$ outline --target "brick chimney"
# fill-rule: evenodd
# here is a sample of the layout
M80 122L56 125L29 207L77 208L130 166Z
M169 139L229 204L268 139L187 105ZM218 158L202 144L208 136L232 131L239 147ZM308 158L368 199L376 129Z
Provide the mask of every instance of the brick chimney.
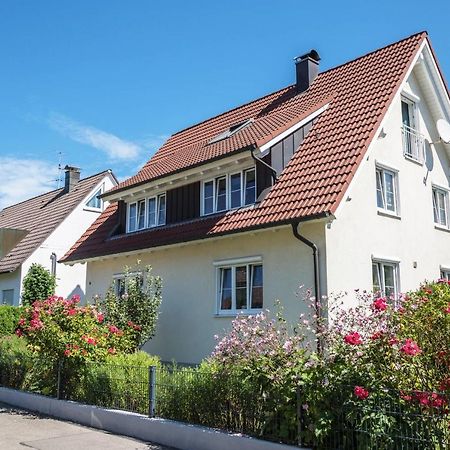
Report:
M310 52L304 55L297 57L294 59L296 66L296 82L297 90L299 93L307 90L310 86L318 74L320 57L316 50L311 50Z
M76 186L80 179L80 170L79 168L66 165L64 168L65 172L65 185L64 192L68 193L72 191Z

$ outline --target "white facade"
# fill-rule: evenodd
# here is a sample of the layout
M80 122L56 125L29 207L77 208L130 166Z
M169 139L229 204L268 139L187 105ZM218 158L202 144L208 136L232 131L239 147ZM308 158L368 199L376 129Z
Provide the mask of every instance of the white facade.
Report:
M355 296L351 292L356 289L372 291L374 283L373 268L393 268L397 292L403 292L417 288L422 281L438 279L442 270L450 270L449 192L450 188L450 146L439 142L435 121L440 118L450 119L450 104L428 48L424 43L423 51L417 58L390 106L334 216L321 220L300 224L300 232L319 247L320 261L321 293L327 295L349 292L346 304L351 305ZM156 337L144 348L166 360L196 363L209 354L214 346L213 334L219 334L230 325L232 315L218 315L218 286L217 265L222 261L258 257L263 266L264 308L272 309L275 299L281 299L287 317L294 323L305 309L299 285L313 289L313 262L311 249L294 238L290 225L277 228L188 243L88 260L86 298L104 294L111 284L113 276L122 273L124 265L133 266L137 259L152 266L155 274L163 278L163 299ZM402 98L414 104L414 129L424 147L424 155L418 154L418 162L404 155ZM394 193L391 206L380 207L377 198L377 169L392 174ZM434 221L432 191L435 186L447 193L447 226L439 226Z
M24 278L33 263L39 264L51 272L52 266L51 255L56 254L56 260L61 258L100 214L101 210L95 210L86 206L90 198L103 186L103 190L111 189L116 183L114 177L110 174L102 179L76 207L67 215L63 221L45 240L22 264L18 269L11 273L0 274L0 303L2 303L4 291L14 289L13 304L19 306ZM79 295L82 300L85 296L86 274L86 265L82 264L71 266L56 262L56 295L69 298L73 295Z

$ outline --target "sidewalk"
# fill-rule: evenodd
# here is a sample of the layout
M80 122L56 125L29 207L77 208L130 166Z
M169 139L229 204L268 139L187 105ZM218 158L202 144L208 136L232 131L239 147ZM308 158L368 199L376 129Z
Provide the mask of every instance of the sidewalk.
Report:
M11 407L0 403L0 449L11 450L22 450L26 449L43 450L116 450L170 450L169 448L132 439L127 437L119 436L67 422L40 416Z

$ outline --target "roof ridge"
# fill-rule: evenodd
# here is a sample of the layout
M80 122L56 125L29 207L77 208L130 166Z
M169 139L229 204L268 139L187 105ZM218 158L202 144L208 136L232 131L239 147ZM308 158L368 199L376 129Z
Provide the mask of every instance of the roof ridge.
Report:
M65 188L61 187L63 188L59 188L48 191L45 192L21 201L14 204L6 207L0 210L0 214L4 211L22 204L32 200L38 199L40 197L63 190ZM79 182L80 183L90 179L91 178L98 176L104 173L112 173L111 169L107 169L107 170L102 171L84 178L80 179Z

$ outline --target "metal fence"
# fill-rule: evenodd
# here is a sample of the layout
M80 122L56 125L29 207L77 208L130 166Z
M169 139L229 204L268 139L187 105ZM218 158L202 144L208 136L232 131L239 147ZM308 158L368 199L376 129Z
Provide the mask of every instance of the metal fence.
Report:
M48 367L36 358L0 358L0 385L94 405L146 414L150 416L176 420L245 434L264 439L291 444L298 444L319 449L362 450L432 449L437 450L450 448L449 410L449 398L445 394L414 391L406 393L385 389L371 395L370 399L357 401L350 386L335 392L324 420L328 422L328 430L318 436L315 432L316 420L306 406L300 388L279 387L262 380L239 377L235 375L217 373L187 367L183 368L162 366L155 367L127 366L102 363L88 363L81 367L55 362Z

